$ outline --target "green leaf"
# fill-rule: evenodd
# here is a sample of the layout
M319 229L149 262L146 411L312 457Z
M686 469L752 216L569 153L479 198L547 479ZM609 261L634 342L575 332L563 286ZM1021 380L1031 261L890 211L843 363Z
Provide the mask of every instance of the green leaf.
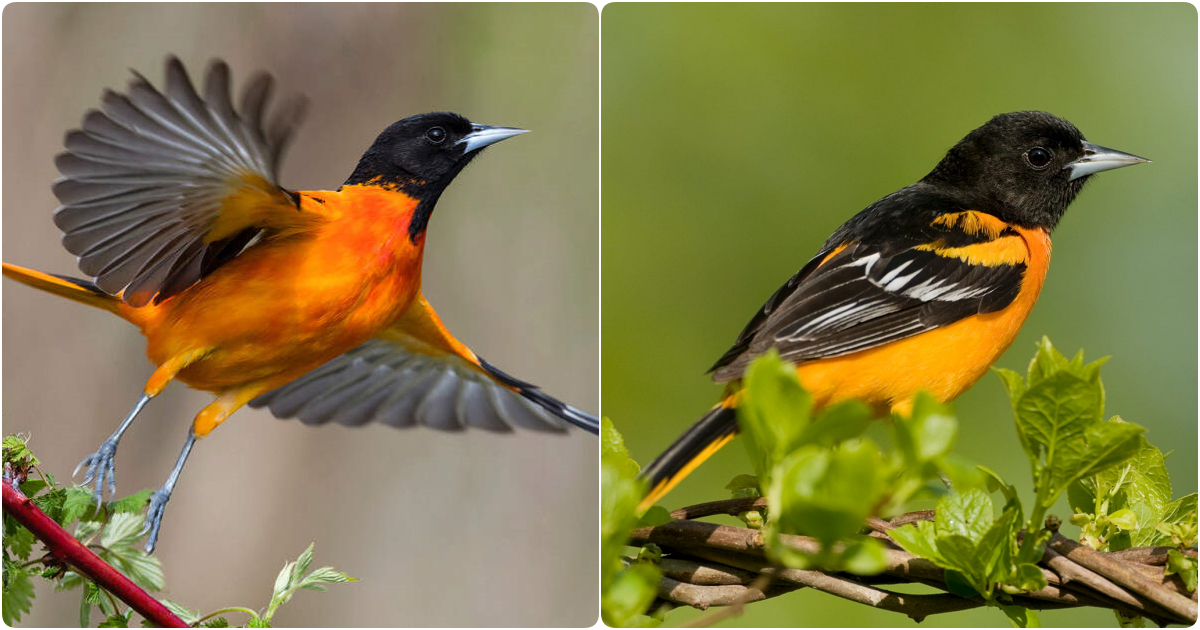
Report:
M948 454L957 434L958 423L950 407L939 403L927 392L922 391L915 398L910 421L916 460L923 462Z
M165 585L165 579L160 560L138 548L130 546L122 548L104 557L108 560L142 588L151 591L158 591L163 589Z
M1011 403L1015 404L1027 389L1024 378L1018 373L1012 370L1001 368L993 368L993 370L1001 379L1009 396Z
M934 524L928 521L918 521L888 531L888 535L904 550L914 555L931 561L940 566L945 566L945 561L937 550L937 536Z
M65 489L54 489L40 495L31 498L32 502L48 516L57 522L61 522L62 509L67 493Z
M868 406L857 400L849 400L831 406L822 411L813 421L804 428L795 445L818 444L825 447L831 447L861 435L873 420L873 414ZM795 381L795 373L791 372L790 377Z
M643 614L653 602L657 594L657 587L662 574L656 565L645 563L635 563L617 575L612 585L603 593L601 610L604 623L612 627L627 627L630 622Z
M887 558L882 545L877 539L869 537L860 537L846 546L840 558L840 564L844 570L857 575L876 575L882 572L887 566Z
M289 580L289 585L298 585L303 578L314 557L313 550L316 542L310 542L310 544L300 555L292 565L292 571Z
M630 531L638 521L637 508L645 492L645 483L636 477L638 470L635 464L631 466L623 463L627 456L617 451L610 451L608 456L601 458L601 524L602 590L621 567L620 559ZM610 422L603 422L602 431L617 433ZM618 433L613 440L621 441Z
M325 584L344 583L356 581L358 579L349 576L343 572L335 570L331 567L321 567L311 572L298 583L298 588L307 590L326 591Z
M1035 612L1021 606L1011 605L997 605L1002 610L1014 627L1019 628L1041 628L1040 621Z
M1011 499L1000 516L989 529L976 546L976 562L983 567L982 575L991 583L1008 581L1013 570L1012 564L1017 551L1015 537L1021 523L1021 513L1019 501ZM1045 586L1044 578L1039 572L1037 577L1042 583L1038 588Z
M131 608L124 613L117 613L110 615L102 622L97 626L100 628L129 628L129 621L133 612Z
M93 497L92 490L84 486L76 486L66 489L59 524L65 527L87 513L93 506Z
M812 406L811 395L802 388L797 378L794 366L782 360L776 351L772 349L752 362L747 369L741 401L737 408L739 426L757 476L765 479L768 472L801 444L802 436L810 421ZM779 422L780 418L787 418L789 422Z
M138 513L142 512L150 500L151 490L144 489L118 500L107 503L108 510L112 513Z
M78 614L81 628L85 628L90 627L90 616L93 603L89 599L93 594L94 584L88 582L82 590Z
M0 451L2 451L3 462L12 468L26 469L41 463L27 447L27 437L19 434L13 435L5 436L0 444Z
M929 560L946 570L947 584L956 594L978 594L990 599L995 584L1009 577L1015 552L1014 541L1015 530L1020 520L1019 502L1014 499L1008 504L998 520L994 518L991 499L984 491L977 489L953 493L938 501L934 523L921 522L892 530L888 534L906 551ZM951 572L960 583L957 591L951 583Z
M761 496L759 478L753 475L739 474L732 479L724 488L731 491L731 498L757 498Z
M1046 577L1039 566L1031 563L1022 563L1016 567L1013 578L1010 583L1013 586L1024 591L1036 591L1046 587L1047 583Z
M601 459L609 465L617 468L621 477L631 479L636 477L640 470L640 466L632 458L624 442L623 436L618 432L610 419L604 416L601 422Z
M1097 383L1089 383L1070 373L1062 372L1046 376L1035 385L1031 385L1015 406L1018 431L1028 439L1035 461L1043 462L1062 478L1076 475L1081 465L1075 464L1071 470L1066 467L1071 463L1079 460L1086 449L1084 434L1089 426L1101 421L1103 394ZM1065 458L1069 462L1060 464Z
M305 574L314 557L313 551L315 543L311 543L295 561L286 563L275 580L272 598L267 610L262 616L261 623L268 624L278 608L289 601L297 590L310 590L321 591L325 590L325 584L357 581L357 579L328 567L322 567ZM252 618L250 622L251 627L255 627L256 620Z
M1087 428L1085 434L1087 445L1086 455L1081 459L1081 470L1070 477L1066 484L1084 476L1092 475L1108 469L1128 459L1139 451L1138 439L1145 429L1139 425L1118 421L1097 424ZM1169 480L1167 486L1169 492Z
M32 546L36 538L30 531L10 516L5 515L4 541L5 547L9 549L14 555L22 560L28 560L32 550Z
M1196 524L1197 520L1197 493L1192 493L1173 501L1164 507L1163 514L1160 521L1167 523Z
M97 606L105 617L118 613L112 599L107 596L94 582L88 580L85 584L83 590L83 598L88 603Z
M1 606L4 623L11 627L21 619L21 615L30 611L34 594L33 585L28 573L24 569L5 563L4 572L4 583Z
M44 480L40 479L27 479L24 483L20 484L19 488L27 497L31 497L51 485Z
M670 516L670 512L661 506L652 506L638 519L636 527L651 527L664 524L672 520Z
M201 623L199 627L208 628L226 628L230 627L228 620L225 617L219 616ZM251 617L248 623L248 625L254 621L257 617Z
M108 523L104 528L101 534L100 542L102 546L111 548L135 544L140 537L140 533L143 527L143 518L141 514L127 513L118 513L112 515Z
M1170 549L1168 552L1168 559L1165 571L1165 575L1177 574L1184 582L1189 592L1195 592L1197 584L1197 560L1184 555L1178 549Z
M964 537L973 543L979 542L991 527L994 521L993 508L990 497L980 489L974 489L961 493L953 493L938 503L935 515L935 524L939 538L950 535L958 535Z
M1159 544L1167 539L1156 528L1156 524L1163 522L1171 496L1171 484L1163 454L1140 435L1130 441L1133 452L1125 462L1082 478L1071 485L1068 494L1072 507L1081 513L1092 515L1097 524L1084 529L1084 536L1105 537L1100 518L1105 517L1122 531L1106 538L1108 550L1118 550L1136 546ZM1115 418L1103 426L1137 427Z
M201 617L199 610L193 610L170 600L162 599L159 601L170 610L174 614L189 625L193 625L198 622Z
M972 598L981 596L981 594L965 576L961 572L951 569L947 569L944 574L946 587L952 593L961 597Z
M1109 514L1108 521L1117 527L1121 530L1133 530L1138 528L1139 522L1138 515L1131 509L1125 508Z
M781 532L797 532L816 537L828 548L838 541L856 533L865 519L880 502L886 488L886 481L882 475L886 468L874 443L866 439L843 443L836 449L827 450L811 445L797 450L779 465L778 479L772 479L772 488L777 489L780 499L772 502Z

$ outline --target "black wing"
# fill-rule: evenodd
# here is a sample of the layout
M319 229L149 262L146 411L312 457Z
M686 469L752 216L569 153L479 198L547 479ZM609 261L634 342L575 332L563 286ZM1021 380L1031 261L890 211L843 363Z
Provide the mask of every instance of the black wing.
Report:
M774 346L784 358L796 363L853 353L941 327L972 315L1001 310L1018 295L1026 264L1011 261L992 265L972 263L971 259L987 255L986 247L997 247L1001 239L1021 239L1016 232L989 233L981 230L967 234L952 227L936 230L946 236L918 244L873 244L854 242L825 249L773 295L753 319L730 350L713 366L715 380L723 382L740 378L750 360Z

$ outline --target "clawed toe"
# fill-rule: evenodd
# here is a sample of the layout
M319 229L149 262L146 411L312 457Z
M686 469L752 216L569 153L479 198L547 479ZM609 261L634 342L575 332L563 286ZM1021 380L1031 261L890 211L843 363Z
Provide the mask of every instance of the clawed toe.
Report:
M164 488L160 488L152 493L150 502L145 516L143 529L138 535L149 533L149 537L144 548L147 553L152 553L156 545L166 504L170 498L170 491Z
M84 486L94 481L95 485L93 496L98 505L102 502L106 484L111 498L116 493L115 478L115 464L116 442L106 441L98 450L82 459L72 473L73 477L78 474L80 469L86 467L86 472L83 481Z

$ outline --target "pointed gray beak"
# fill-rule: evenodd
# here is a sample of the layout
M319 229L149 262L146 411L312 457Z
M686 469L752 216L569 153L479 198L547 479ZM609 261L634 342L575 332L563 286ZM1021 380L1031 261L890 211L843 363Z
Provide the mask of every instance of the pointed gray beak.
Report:
M1142 163L1150 162L1150 160L1134 155L1111 149L1084 141L1084 156L1079 159L1064 166L1065 169L1070 169L1069 181L1073 180L1092 174L1104 171Z
M460 139L456 144L465 144L464 153L469 153L513 136L529 132L528 130L516 128L473 124L471 133Z

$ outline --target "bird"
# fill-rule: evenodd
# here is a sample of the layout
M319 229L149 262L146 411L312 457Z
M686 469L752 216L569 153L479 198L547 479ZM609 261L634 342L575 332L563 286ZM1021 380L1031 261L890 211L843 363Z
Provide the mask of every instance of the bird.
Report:
M174 380L217 396L193 418L180 453L164 484L151 493L145 517L146 552L155 550L165 510L192 447L244 405L268 408L275 416L317 425L333 422L353 426L375 422L403 428L421 425L448 432L474 428L507 433L516 428L562 433L572 426L598 434L599 419L492 365L450 334L422 292L421 267L428 224L441 192L486 146L527 132L519 128L478 124L451 112L412 115L385 127L338 190L290 190L277 183L282 154L307 109L305 98L297 95L269 109L275 79L263 71L248 79L237 107L233 104L229 66L219 58L211 61L198 91L178 57L167 56L162 91L135 70L125 93L106 89L99 107L84 114L80 128L68 131L55 164L62 175L51 188L61 204L52 214L66 250L76 256L83 279L3 263L3 275L22 283L109 312L137 326L147 339L147 355L155 367L131 411L98 449L80 462L97 503L115 492L115 457L119 441L144 406Z
M1012 343L1041 292L1051 255L1051 232L1087 181L1096 173L1150 161L1137 156L1090 143L1071 122L1040 110L998 114L957 142L924 178L876 201L841 225L824 243L816 254L756 311L734 343L709 370L714 380L727 385L719 402L640 473L650 488L639 507L647 509L738 433L736 409L743 393L741 381L750 362L772 348L794 365L799 382L811 393L815 411L848 399L862 399L877 417L911 414L914 396L924 389L940 402L951 401L973 386Z

